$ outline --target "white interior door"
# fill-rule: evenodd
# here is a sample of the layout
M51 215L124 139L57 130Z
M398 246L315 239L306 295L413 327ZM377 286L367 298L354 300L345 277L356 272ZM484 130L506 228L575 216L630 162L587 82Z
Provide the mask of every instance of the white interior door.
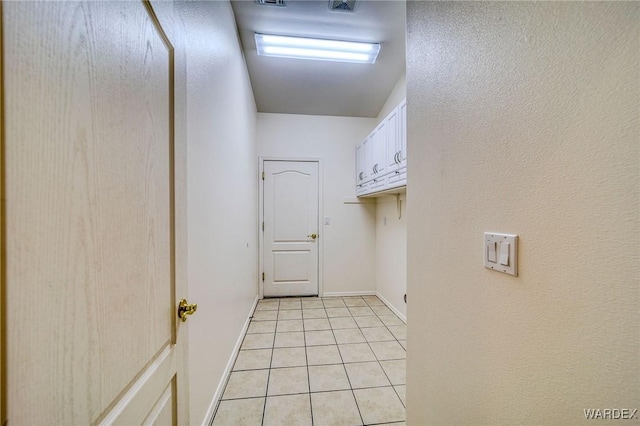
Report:
M7 374L7 418L10 425L135 424L187 424L184 393L186 378L182 371L185 329L176 318L176 297L186 290L175 275L174 114L173 49L149 3L138 1L116 2L23 2L3 2L2 14L5 109L5 169L3 195L6 206L4 221L5 246Z
M319 169L318 162L288 161L264 161L263 200L264 235L263 241L264 289L264 297L318 295L318 259L319 177Z

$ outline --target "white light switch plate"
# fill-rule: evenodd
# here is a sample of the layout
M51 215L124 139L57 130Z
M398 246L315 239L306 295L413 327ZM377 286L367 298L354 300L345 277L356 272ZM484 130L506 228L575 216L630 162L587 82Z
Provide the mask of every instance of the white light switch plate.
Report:
M486 232L484 234L484 264L486 268L518 277L517 262L517 248L518 236L513 234L505 234Z

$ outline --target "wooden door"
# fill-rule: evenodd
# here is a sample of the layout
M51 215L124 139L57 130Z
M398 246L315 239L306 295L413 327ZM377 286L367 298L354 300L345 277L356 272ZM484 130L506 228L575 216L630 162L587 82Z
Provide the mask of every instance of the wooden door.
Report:
M185 293L184 280L176 280L174 165L174 50L150 3L137 1L115 2L3 2L5 163L3 197L6 202L4 222L6 312L7 418L12 425L131 424L187 424L187 400L182 397L187 382L183 369L186 328L176 318L177 297Z
M263 262L265 275L263 292L265 297L278 296L293 296L318 295L318 284L319 174L318 162L276 161L265 161L263 167L264 172L263 191L264 244L263 249L264 258Z

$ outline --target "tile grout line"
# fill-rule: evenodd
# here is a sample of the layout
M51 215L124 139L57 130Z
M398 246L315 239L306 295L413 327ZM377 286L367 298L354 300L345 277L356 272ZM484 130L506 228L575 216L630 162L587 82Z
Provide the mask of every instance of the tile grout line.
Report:
M392 336L398 344L402 347L405 352L405 382L404 386L406 387L406 349L402 345L399 340L395 335L388 327L387 325L373 309L372 310L377 318L381 321L383 325ZM379 359L378 361L385 375L389 381L395 393L406 410L406 404L400 396L395 386L392 382L389 376L383 366L381 364ZM389 306L383 305L389 309ZM374 356L378 357L377 356L374 351ZM405 422L406 420L406 411L405 413ZM397 317L392 311L393 315ZM386 361L391 361L390 359ZM401 386L400 384L396 386ZM406 323L404 326L406 327Z
M377 354L375 352L371 346L369 341L362 331L362 327L356 322L358 326L360 331L363 335L365 339L365 341L367 345L373 354L376 361L379 367L380 367L388 381L391 386L391 381L388 377L381 364ZM365 300L365 302L374 314L377 319L384 325L384 323L379 319L377 315L373 309L371 309L371 305ZM369 327L372 328L374 327ZM395 388L394 391L395 393ZM400 400L399 396L398 397Z
M303 339L305 352L305 356L307 375L309 393L308 394L310 411L311 421L311 425L313 426L314 422L313 415L313 406L311 398L311 385L309 369L309 364L307 351L306 332L304 320L304 312L302 308L302 301L300 301L301 305L301 317L303 333Z
M406 349L402 346L397 338L380 317L376 312L372 310L376 316L387 330L392 336L398 344L402 347L405 352L405 387L406 385ZM394 385L393 384L389 376L382 365L379 359L378 362L386 377L395 393L400 401L402 405L406 409L406 405L403 401ZM384 302L382 302L387 309L389 309ZM378 360L378 358L374 351L374 355ZM406 410L405 412L405 423L406 421ZM385 361L390 361L389 359ZM398 316L394 314L396 317ZM370 307L371 309L371 304Z
M321 393L330 393L347 391L352 390L364 390L373 389L394 387L394 385L385 385L383 386L368 386L362 387L355 389L342 389L322 390L310 392L297 392L287 393L276 395L272 395L272 397L286 396L299 395L305 395ZM253 396L249 397L242 397L230 398L223 401L233 401L253 399L258 399L265 398L262 396ZM342 364L330 364L333 365L344 365ZM284 367L287 368L297 368L295 367ZM359 364L357 363L349 363L352 364ZM258 371L257 369L252 371ZM326 366L324 365L318 365L321 366Z
M262 417L261 422L261 426L263 426L265 417L268 394L269 383L272 363L273 363L273 357L275 346L275 341L277 330L279 311L280 313L280 299L278 299L278 307L276 317L276 321L273 338L271 346L271 354L267 376L267 381L265 391L263 409Z
M356 397L354 389L345 366L344 360L341 353L335 337L334 329L331 328L332 333L336 342L336 347L338 348L338 352L342 361L343 369L347 378L352 395L362 423L362 425L365 425L364 419ZM341 301L346 305L343 299L344 298L340 298ZM351 312L347 306L347 311L351 314ZM355 322L352 315L351 315L351 319ZM356 326L358 326L357 324L356 322Z
M390 385L402 405L406 409L406 407L399 395L397 391L391 381L387 373L381 365L381 361L371 346L370 344L365 335L365 340L367 344L372 352L378 364L382 370ZM398 345L402 346L397 339L393 333L389 330L384 322L380 319L378 314L373 310L371 305L365 300L365 301L375 316L383 325L392 336L395 340ZM388 308L385 303L381 301L384 306ZM403 348L405 352L405 361L406 359L406 350ZM405 412L405 422L406 420L406 411ZM406 366L405 368L405 375L406 373ZM391 361L389 360L382 360L385 361Z
M208 426L212 426L215 419L217 415L220 405L221 404L232 374L235 371L252 371L250 370L235 370L236 365L241 351L247 336L249 334L248 332L251 325L254 321L254 317L257 310L258 310L259 302L255 307L249 318L249 325L243 337L235 360L225 384L223 390L217 403L210 422ZM251 399L249 398L231 398L227 400L244 399ZM254 348L257 350L262 348ZM274 333L274 339L275 337L275 331Z

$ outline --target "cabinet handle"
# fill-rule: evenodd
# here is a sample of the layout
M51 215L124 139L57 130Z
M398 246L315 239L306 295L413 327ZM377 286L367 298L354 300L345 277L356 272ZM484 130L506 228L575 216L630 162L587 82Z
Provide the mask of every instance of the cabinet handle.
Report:
M395 161L398 165L400 163L400 159L399 158L400 152L396 152L395 157Z
M395 174L400 174L400 172L399 171L395 171Z

